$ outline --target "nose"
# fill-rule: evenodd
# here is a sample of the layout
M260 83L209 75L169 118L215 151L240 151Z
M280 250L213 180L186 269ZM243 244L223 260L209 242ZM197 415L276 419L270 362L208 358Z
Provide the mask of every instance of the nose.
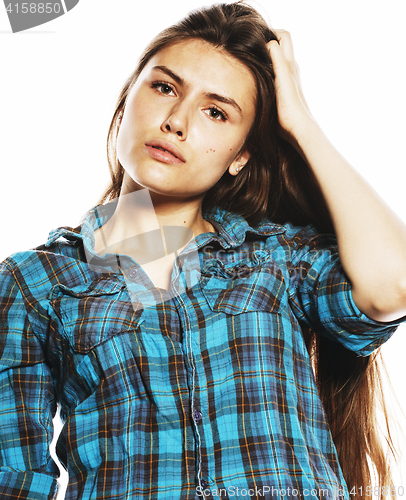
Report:
M186 103L177 103L170 111L169 115L164 121L161 126L161 130L166 133L172 133L177 135L180 140L185 140L187 136L188 122L187 112L187 108Z

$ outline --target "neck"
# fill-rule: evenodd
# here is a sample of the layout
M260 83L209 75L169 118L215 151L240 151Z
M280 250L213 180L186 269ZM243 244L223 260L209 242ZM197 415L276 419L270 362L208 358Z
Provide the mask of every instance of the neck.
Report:
M128 248L120 248L125 241L129 242L133 236L148 234L156 230L162 230L166 226L174 226L187 228L191 231L185 233L195 237L203 232L215 232L213 226L202 218L202 198L190 198L186 200L157 194L145 189L140 189L126 193L123 189L120 194L114 214L100 230L99 239L99 245L105 247L118 246L118 250L128 254Z

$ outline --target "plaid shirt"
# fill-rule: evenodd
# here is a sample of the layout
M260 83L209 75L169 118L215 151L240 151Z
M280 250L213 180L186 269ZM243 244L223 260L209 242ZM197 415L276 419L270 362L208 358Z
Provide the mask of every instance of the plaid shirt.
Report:
M143 269L132 258L121 255L118 271L111 254L100 256L94 252L94 230L104 224L110 215L104 205L91 210L79 228L60 228L52 232L47 243L35 250L14 254L1 264L0 297L0 499L52 499L57 487L57 469L49 453L56 403L60 405L64 425L56 451L70 473L66 499L192 499L201 497L280 498L349 498L313 375L300 324L305 324L365 356L390 337L397 325L374 322L359 311L352 299L350 286L339 263L335 240L330 235L319 235L310 227L279 226L266 221L252 229L242 217L218 209L205 214L218 231L199 235L194 241L198 248L199 270L193 283L171 296L153 286ZM172 285L197 269L187 266L188 246L177 257L172 274Z

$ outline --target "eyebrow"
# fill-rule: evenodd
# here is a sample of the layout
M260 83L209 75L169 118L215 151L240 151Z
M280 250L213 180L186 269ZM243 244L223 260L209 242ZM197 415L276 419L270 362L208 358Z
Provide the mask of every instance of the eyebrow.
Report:
M227 104L231 106L242 116L242 111L240 107L234 99L214 93L207 92L203 94L210 99L216 100L223 103ZM173 72L165 66L154 66L153 69L160 71L164 73L170 77L176 82L180 85L186 87L187 85L185 81L179 76Z
M153 69L156 70L160 71L166 74L179 84L183 86L186 86L184 80L179 76L174 73L168 68L165 66L154 66Z

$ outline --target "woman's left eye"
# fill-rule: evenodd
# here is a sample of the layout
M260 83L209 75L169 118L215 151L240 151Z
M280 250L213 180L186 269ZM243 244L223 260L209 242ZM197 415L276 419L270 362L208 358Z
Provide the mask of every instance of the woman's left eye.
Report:
M227 117L224 112L220 111L219 109L215 107L211 107L204 111L211 117L209 118L211 118L218 121L226 121L227 119Z

